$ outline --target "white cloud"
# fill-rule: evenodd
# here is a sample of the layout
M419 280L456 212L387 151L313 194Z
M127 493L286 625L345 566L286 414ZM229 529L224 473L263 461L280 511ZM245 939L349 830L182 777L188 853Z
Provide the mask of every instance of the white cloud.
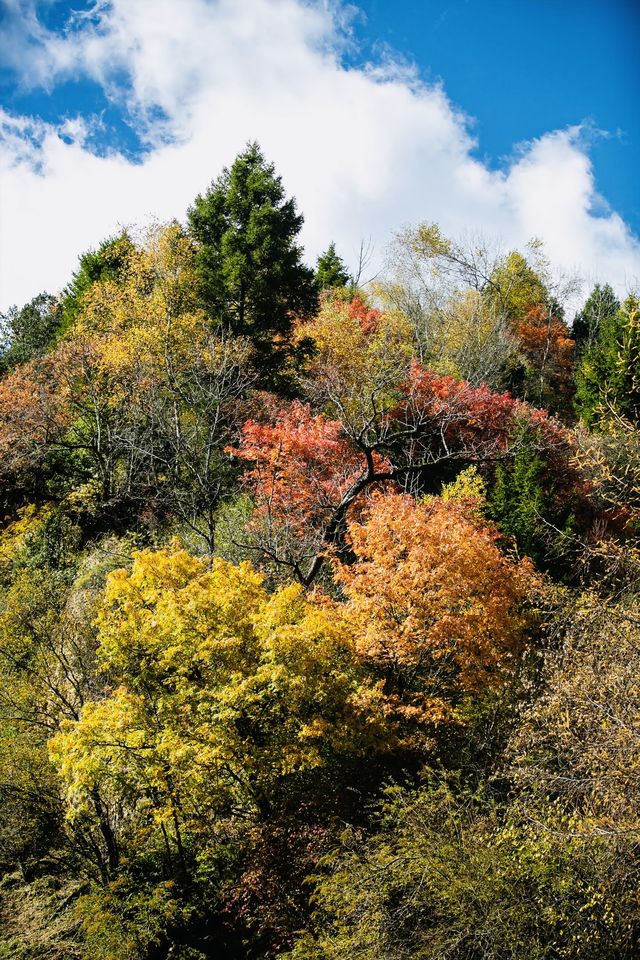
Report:
M355 260L362 239L372 237L380 255L392 231L411 221L433 220L451 235L470 228L500 235L506 245L522 245L534 235L544 239L551 258L563 268L579 267L592 278L606 278L622 290L640 276L640 244L615 212L593 213L603 208L579 128L550 133L522 148L503 172L492 171L472 156L474 144L464 117L454 109L442 87L422 85L411 70L391 62L368 69L347 69L341 55L348 37L348 8L294 0L117 0L99 5L99 15L79 20L63 37L46 32L25 15L30 34L12 32L13 60L21 63L23 83L51 87L63 77L88 76L102 84L112 98L125 102L151 145L142 162L134 163L120 155L96 156L88 146L86 118L67 118L60 128L0 114L3 142L0 154L0 306L24 302L42 289L59 290L69 278L81 252L122 226L150 218L183 218L188 205L251 138L259 141L306 216L303 239L310 260L333 239L347 260Z

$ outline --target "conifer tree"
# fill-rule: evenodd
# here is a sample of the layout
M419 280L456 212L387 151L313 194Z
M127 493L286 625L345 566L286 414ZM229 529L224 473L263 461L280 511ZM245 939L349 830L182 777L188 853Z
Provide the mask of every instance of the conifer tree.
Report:
M589 425L614 417L622 417L636 424L640 423L640 299L636 296L629 296L615 314L604 319L597 339L592 346L584 353L576 375L576 406L581 418Z
M572 499L560 482L554 482L550 473L549 464L544 455L539 431L522 422L515 429L512 436L515 452L511 462L499 463L496 468L495 479L489 502L489 514L497 524L503 536L513 538L521 554L528 556L542 569L555 571L563 546L563 535L570 534L574 520Z
M499 464L496 470L495 483L490 502L490 513L497 522L503 535L514 538L523 552L535 559L539 559L539 532L541 524L541 516L545 513L548 506L548 497L544 491L543 477L544 463L536 449L535 436L522 427L518 432L518 447L512 464L508 465Z
M263 386L277 386L279 373L293 355L289 342L294 318L310 316L318 303L312 270L302 263L302 250L297 241L304 219L297 211L295 198L286 198L282 182L271 164L267 163L257 143L250 143L229 168L224 170L203 195L198 195L188 213L189 230L198 245L197 266L202 302L212 321L235 335L248 338L254 347L254 361Z
M318 257L316 265L316 282L319 290L328 290L347 287L351 281L350 276L342 259L336 252L335 244L332 241L326 251Z

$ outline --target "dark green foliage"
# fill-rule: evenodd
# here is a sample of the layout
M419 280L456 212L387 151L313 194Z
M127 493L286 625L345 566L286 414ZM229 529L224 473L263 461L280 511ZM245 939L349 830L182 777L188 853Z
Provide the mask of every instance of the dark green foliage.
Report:
M297 211L295 199L285 197L283 185L272 164L267 163L258 145L253 142L220 176L203 195L198 195L188 213L189 230L198 244L198 271L202 301L213 322L221 325L234 335L248 338L254 347L254 363L264 386L278 383L279 368L291 361L292 352L289 342L294 318L310 316L317 304L317 294L312 271L303 264L298 238L304 219Z
M77 552L81 544L81 530L62 509L55 509L46 515L25 540L26 549L24 563L27 568L38 570L72 571L77 561Z
M55 298L47 293L41 293L20 309L13 307L1 318L3 343L0 353L0 371L4 371L20 363L26 362L43 354L52 346L60 329L62 319L61 310Z
M570 506L559 501L548 466L540 453L541 445L536 433L523 426L513 438L515 453L511 462L498 464L489 501L489 511L504 536L514 540L520 553L533 559L541 569L547 569L554 562L561 547L562 533L569 533L571 526Z
M126 267L129 257L135 248L127 232L123 231L120 235L104 240L96 251L89 250L80 257L79 268L64 292L60 307L62 314L61 327L64 332L70 328L81 310L83 297L93 284L102 280L116 280Z
M318 257L316 265L316 282L319 290L330 290L347 287L351 283L351 278L343 261L336 251L335 244L332 242L324 253Z
M589 425L617 416L625 418L635 424L640 423L640 300L635 296L629 296L615 314L605 317L601 325L597 339L584 353L576 374L576 408L582 420Z
M549 501L549 496L543 485L544 462L537 451L535 437L523 428L516 440L516 452L512 463L506 465L500 464L496 467L495 481L490 499L490 512L504 536L514 538L523 553L535 558L539 554L540 546L539 530Z

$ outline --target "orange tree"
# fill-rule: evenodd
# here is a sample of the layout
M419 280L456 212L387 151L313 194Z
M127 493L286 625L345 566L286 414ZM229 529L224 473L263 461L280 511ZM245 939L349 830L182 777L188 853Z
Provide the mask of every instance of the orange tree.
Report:
M418 502L404 493L374 494L361 520L349 524L348 540L356 562L337 564L337 578L346 595L346 609L356 638L356 648L376 677L382 677L388 699L403 719L436 722L451 720L461 699L502 683L513 671L523 647L529 621L525 608L539 584L529 560L517 562L503 555L497 544L497 531L479 522L476 502L464 499L447 501L434 497Z

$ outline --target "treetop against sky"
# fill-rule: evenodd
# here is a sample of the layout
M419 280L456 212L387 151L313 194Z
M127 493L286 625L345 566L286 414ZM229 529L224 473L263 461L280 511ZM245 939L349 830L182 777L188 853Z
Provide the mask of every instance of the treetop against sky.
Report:
M550 258L566 269L580 268L588 280L607 278L623 293L640 276L640 213L635 177L640 152L640 123L634 101L638 87L637 12L630 0L553 3L547 0L536 3L360 0L358 4L306 2L299 0L184 0L179 5L168 0L5 0L2 6L0 90L0 307L23 302L44 289L56 292L68 281L80 253L125 225L184 216L189 203L250 140L258 140L306 217L303 240L310 262L333 239L350 266L355 264L362 238L371 238L379 261L392 232L415 220L437 221L450 236L478 228L515 247L535 236L544 239Z

